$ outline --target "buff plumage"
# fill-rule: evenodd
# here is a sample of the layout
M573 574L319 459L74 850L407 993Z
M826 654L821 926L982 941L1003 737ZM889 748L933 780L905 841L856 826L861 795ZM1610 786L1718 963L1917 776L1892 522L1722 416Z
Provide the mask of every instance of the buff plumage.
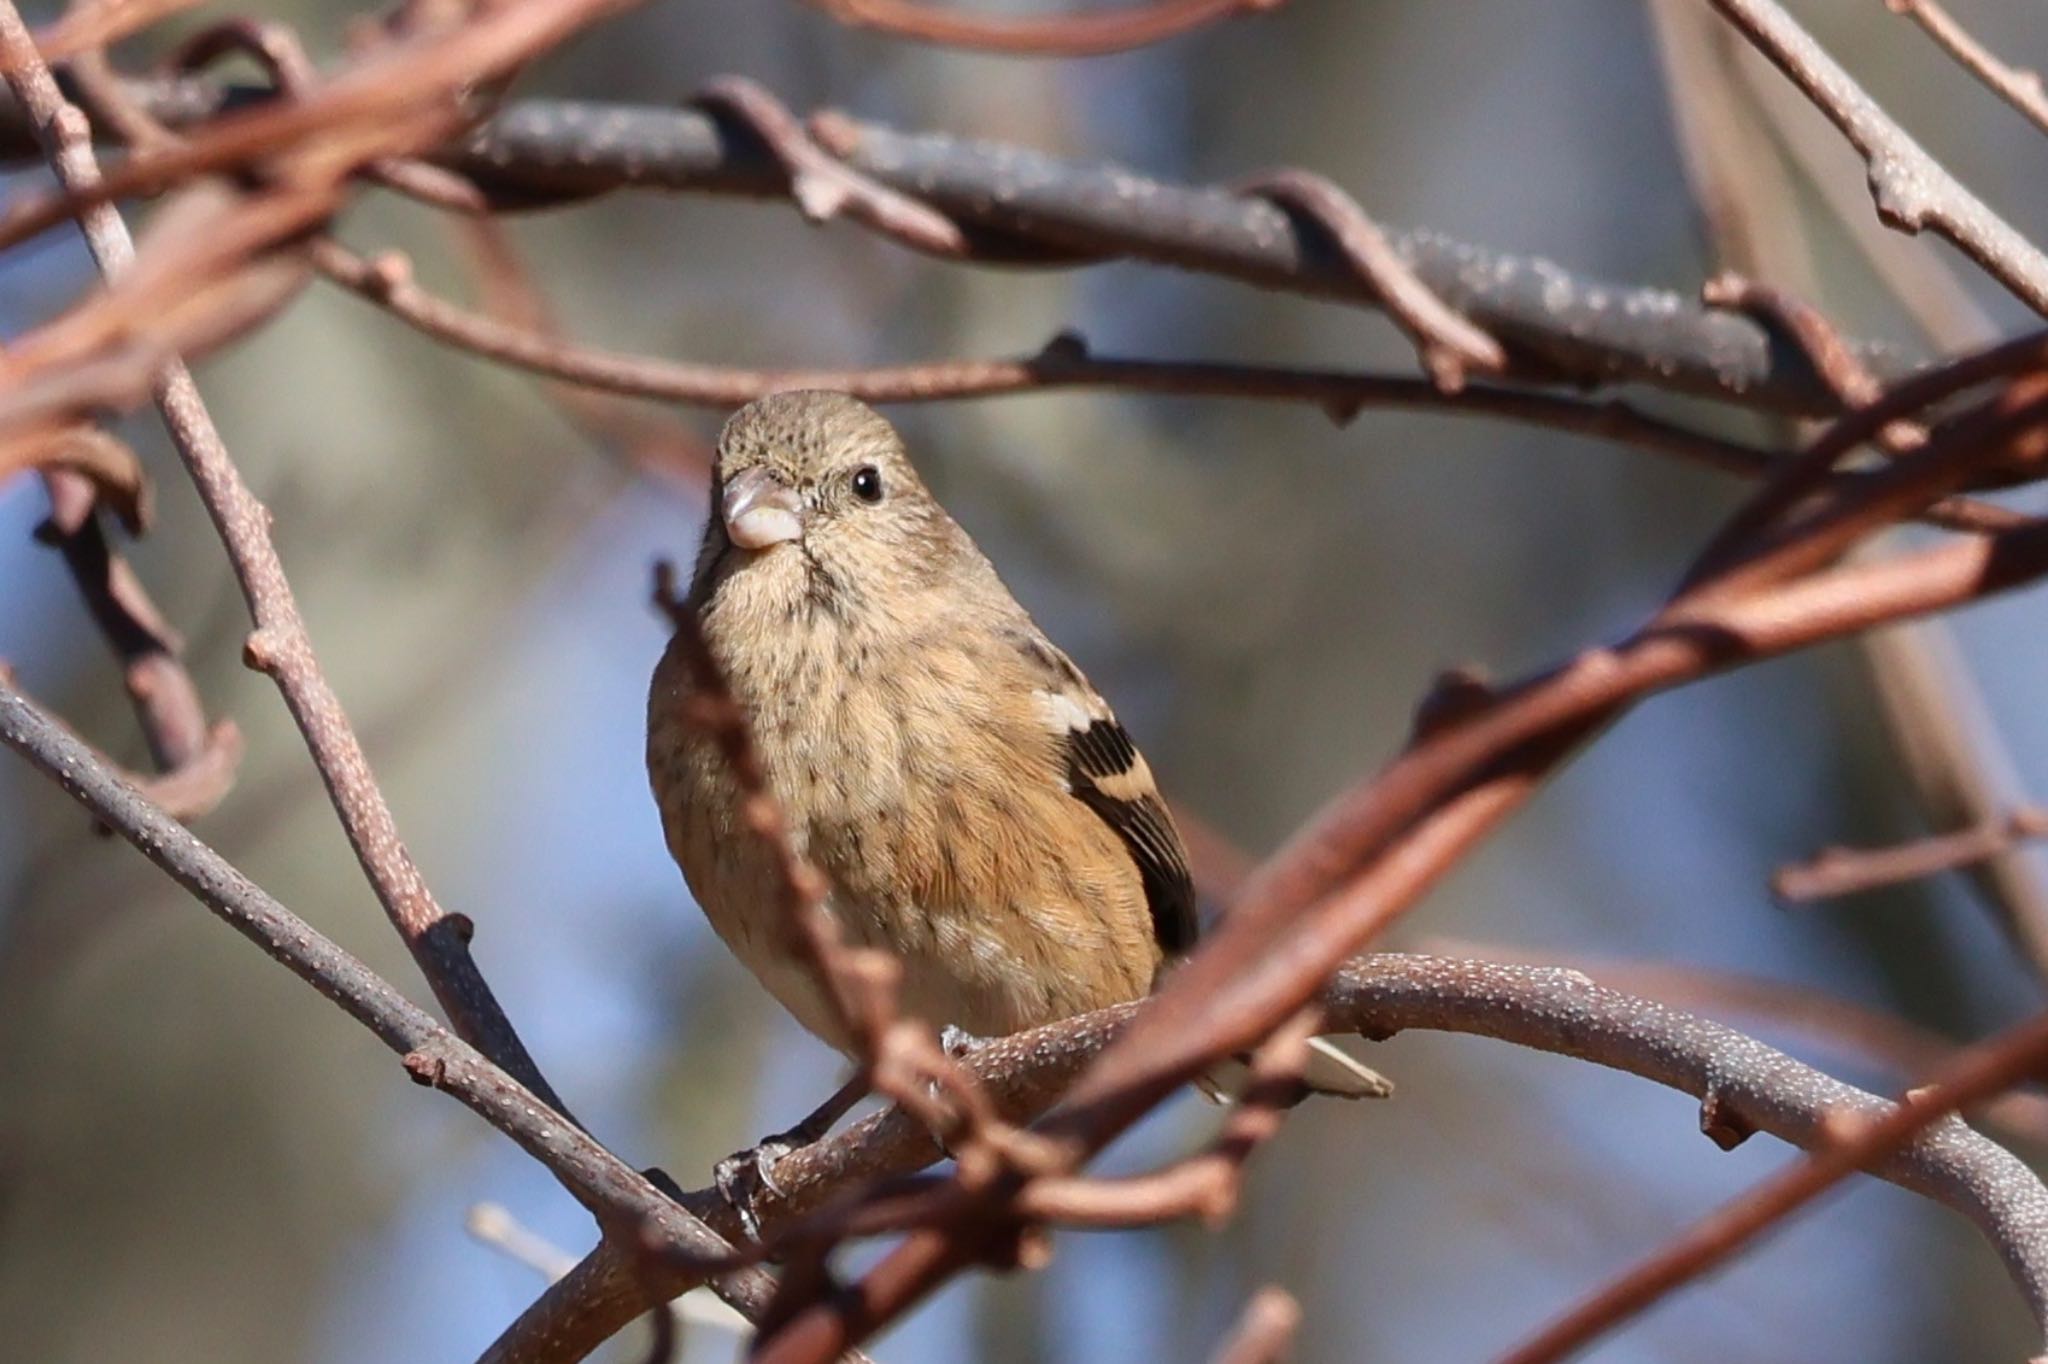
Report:
M996 1035L1142 996L1196 936L1194 894L1181 842L1149 769L1106 703L1018 605L985 558L921 483L893 427L866 406L840 393L792 392L766 397L735 414L721 435L710 516L687 604L752 725L754 742L796 844L831 883L830 908L849 941L888 950L901 961L905 1011L975 1035ZM772 915L775 868L766 849L740 829L736 781L710 742L687 722L683 702L693 684L685 649L672 646L657 669L650 696L648 764L669 847L719 937L807 1029L845 1051L804 969L788 957ZM1349 1095L1385 1093L1385 1081L1331 1048L1312 1062L1311 1086Z

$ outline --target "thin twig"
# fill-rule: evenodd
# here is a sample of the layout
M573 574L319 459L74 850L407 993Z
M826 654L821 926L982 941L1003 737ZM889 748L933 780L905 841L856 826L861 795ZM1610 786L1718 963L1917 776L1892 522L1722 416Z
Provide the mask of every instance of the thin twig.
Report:
M830 147L853 170L930 205L967 230L980 258L1068 263L1126 256L1315 296L1376 307L1377 296L1345 261L1269 202L1152 178L1127 167L1064 160L1021 147L899 131L879 124L839 119ZM1835 404L1815 374L1748 320L1705 309L1677 293L1584 278L1545 260L1495 252L1429 231L1389 231L1390 243L1423 283L1516 355L1539 367L1538 378L1587 384L1628 380L1779 411L1828 412ZM790 178L766 147L699 109L524 99L507 105L478 130L439 153L440 159L506 207L561 202L626 188L786 198ZM191 127L264 92L189 79L130 82L134 102L171 127ZM356 111L357 101L338 103L330 86L323 107L239 132L208 154L215 162ZM30 155L34 145L19 109L0 107L0 155ZM1894 379L1910 367L1895 353L1873 349L1865 356L1882 378ZM37 218L51 224L66 208L45 204ZM192 168L150 157L166 176ZM132 188L146 188L153 176L137 172Z
M1664 421L1624 403L1472 384L1452 393L1413 377L1258 365L1097 357L1074 333L1064 333L1033 355L1019 359L947 361L865 368L765 370L665 360L579 346L528 322L476 313L430 293L416 282L406 257L392 252L367 260L327 237L310 245L315 267L328 278L432 338L539 375L612 393L725 409L742 405L768 393L799 388L834 389L880 404L968 399L1071 387L1312 403L1347 423L1363 408L1388 407L1485 416L1540 425L1624 444L1751 478L1783 468L1789 456ZM1955 496L1929 506L1927 522L1957 531L1986 532L2015 528L2026 518L1993 505Z
M1708 216L1725 262L1812 291L1820 285L1791 186L1768 173L1779 153L1799 166L1886 284L1938 345L1951 350L1980 349L1997 339L1992 323L1936 254L1887 232L1865 210L1865 197L1834 170L1839 147L1811 121L1797 91L1761 71L1762 60L1720 21L1688 0L1665 0L1655 11L1670 74L1670 95L1686 138L1687 163L1696 198L1725 210ZM1935 827L1983 824L2025 797L2010 754L1945 623L1931 620L1870 633L1856 643L1872 677L1880 710L1928 821ZM2003 927L2037 973L2048 975L2048 885L2040 858L2015 849L1979 865L1972 877ZM1830 385L1850 402L1872 401L1875 386L1851 356L1840 356L1824 321L1794 317L1808 355L1829 354ZM1895 450L1918 443L1919 431L1895 425L1890 443ZM1762 110L1762 128L1741 117L1748 110Z
M1808 1158L1702 1220L1564 1314L1535 1337L1505 1355L1501 1364L1548 1364L1566 1357L1683 1283L1705 1275L1770 1228L1847 1177L1917 1140L1944 1119L1961 1128L1955 1112L1994 1096L2038 1072L2048 1057L2048 1014L1967 1050L1931 1085L1910 1091L1888 1112L1878 1115L1840 1113L1823 1121L1821 1146ZM2031 1215L2037 1235L2048 1228L2048 1199L2042 1199Z
M457 1030L558 1111L566 1111L519 1039L469 954L470 920L444 915L404 847L387 803L370 772L367 758L316 658L270 533L270 514L242 480L185 365L172 359L155 380L156 401L170 435L227 549L254 623L245 658L275 681L305 740L366 876ZM84 114L63 98L10 0L0 0L0 54L13 65L5 80L46 138L51 166L68 192L89 195L101 183ZM135 262L134 244L116 209L102 202L83 210L80 219L94 258L109 279L117 278Z
M1210 1364L1276 1364L1287 1357L1302 1316L1300 1305L1285 1289L1270 1285L1260 1289L1252 1295L1228 1337L1220 1344Z
M948 259L969 255L970 245L959 227L939 211L844 164L818 144L796 116L759 82L731 75L711 81L690 102L709 113L735 122L767 148L787 178L788 193L806 218L821 223L843 214L913 249Z
M1866 159L1876 212L1890 225L1910 233L1931 229L1947 238L2016 296L2037 311L2048 315L2048 256L1970 193L1938 160L1931 156L1856 83L1775 0L1710 0L1720 12L1802 90Z
M1453 393L1463 387L1470 369L1496 375L1507 368L1507 357L1499 343L1443 301L1398 254L1383 231L1349 194L1323 176L1297 169L1281 169L1247 177L1235 186L1240 192L1263 198L1308 217L1331 237L1344 258L1378 297L1383 307L1415 344L1420 362L1440 390Z
M78 474L59 469L45 475L52 514L37 534L60 553L85 605L120 663L123 680L158 775L143 780L144 791L178 818L190 821L216 808L232 786L242 751L242 737L232 719L209 723L197 687L182 659L183 642L163 619L129 562L111 547L98 516L93 484Z
M1983 84L2030 120L2040 130L2048 133L2048 93L2044 93L2042 80L2035 71L2010 66L1971 34L1936 0L1886 0L1887 7L1895 14L1906 16L1921 27L1936 43Z
M1612 1067L1691 1094L1727 1133L1765 1133L1800 1146L1818 1144L1831 1113L1883 1114L1890 1105L1717 1023L1594 984L1575 970L1383 953L1346 963L1319 997L1326 1026L1356 1029L1379 1039L1410 1030L1439 1030L1483 1036ZM1954 1207L1991 1238L2038 1317L2048 1314L2048 1193L2024 1162L1960 1124L1946 1124L1872 1166L1871 1173ZM761 1208L770 1233L863 1182L916 1171L936 1159L920 1124L891 1109L786 1157L778 1166L780 1194ZM1141 1006L1123 1005L992 1041L964 1061L1006 1116L1020 1121L1050 1104L1129 1023ZM601 1256L585 1260L574 1276L543 1296L483 1357L487 1364L561 1364L583 1358L642 1309L625 1282L629 1271ZM665 1280L664 1291L680 1291L694 1280L680 1269Z
M614 1221L662 1236L677 1247L694 1247L712 1264L730 1254L726 1244L568 1119L402 996L360 962L280 904L116 774L87 747L0 676L0 742L15 750L227 923L333 1002L402 1057L410 1078L451 1095L532 1154L578 1199ZM761 1276L742 1275L725 1284L729 1292L758 1307L766 1301L767 1283Z
M1802 903L1851 895L1917 880L1991 859L2023 843L2048 837L2048 809L2024 807L1974 827L1880 848L1857 849L1837 846L1824 849L1807 861L1782 866L1772 877L1772 891L1785 902Z
M1224 19L1276 9L1285 0L1147 0L1113 12L1042 16L996 17L970 14L906 0L807 0L840 23L876 29L898 37L944 46L1028 56L1100 56L1147 46Z

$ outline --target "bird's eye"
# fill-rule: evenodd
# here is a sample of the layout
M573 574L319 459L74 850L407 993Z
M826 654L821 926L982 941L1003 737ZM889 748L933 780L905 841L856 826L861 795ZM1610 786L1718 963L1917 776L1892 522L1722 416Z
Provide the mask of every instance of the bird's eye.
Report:
M871 504L880 502L883 495L882 477L878 469L871 465L863 465L851 475L851 488L855 495L863 501Z

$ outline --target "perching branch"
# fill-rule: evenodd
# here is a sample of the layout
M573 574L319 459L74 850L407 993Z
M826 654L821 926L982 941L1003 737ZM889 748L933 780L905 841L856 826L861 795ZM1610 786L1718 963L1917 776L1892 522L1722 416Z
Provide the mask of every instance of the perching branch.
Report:
M1593 733L1654 691L1828 638L1942 609L2048 574L2048 527L2038 523L1977 541L1845 568L1826 568L1859 541L1985 469L2006 461L2031 468L2044 449L2048 382L2030 375L2011 384L1920 448L1855 486L1835 485L1819 509L1796 525L1761 537L1727 569L1688 583L1650 623L1616 647L1594 650L1513 688L1473 697L1429 728L1383 772L1334 800L1255 875L1216 931L1165 984L1128 1032L1089 1069L1043 1128L1082 1161L1208 1064L1256 1042L1309 1000L1328 973L1411 906ZM935 1229L915 1234L867 1274L853 1296L821 1302L783 1324L758 1352L770 1364L822 1361L869 1336L971 1261L976 1241ZM1848 448L1999 366L2021 366L2027 348L2014 345L1908 382L1838 420L1800 461L1799 468L1825 467L1828 450ZM952 1226L976 1227L1019 1191L1014 1180L961 1207Z
M1384 953L1345 964L1321 996L1325 1026L1384 1038L1409 1029L1468 1033L1593 1062L1678 1089L1701 1100L1703 1129L1725 1147L1759 1131L1804 1148L1823 1144L1832 1114L1875 1117L1893 1110L1883 1099L1835 1080L1727 1027L1597 985L1577 971ZM1872 1173L1959 1210L1993 1242L2038 1318L2048 1316L2048 1192L2023 1162L1959 1122L1930 1130L1872 1167ZM915 1172L938 1157L921 1125L893 1109L783 1158L776 1170L782 1194L759 1205L768 1235L868 1181ZM994 1041L963 1062L1006 1116L1021 1120L1055 1100L1129 1021L1139 1006L1120 1006ZM558 1364L581 1358L646 1307L622 1273L593 1258L536 1303L484 1356L484 1364ZM672 1269L659 1279L663 1293L679 1292L693 1281L688 1273Z
M657 1235L714 1263L731 1254L724 1242L549 1104L435 1021L357 960L281 905L171 817L125 783L85 745L0 677L0 742L20 754L111 830L123 837L211 911L333 1002L401 1057L412 1080L447 1093L509 1136L550 1171L573 1196L631 1235ZM770 1289L764 1275L742 1270L721 1282L721 1291L759 1311Z

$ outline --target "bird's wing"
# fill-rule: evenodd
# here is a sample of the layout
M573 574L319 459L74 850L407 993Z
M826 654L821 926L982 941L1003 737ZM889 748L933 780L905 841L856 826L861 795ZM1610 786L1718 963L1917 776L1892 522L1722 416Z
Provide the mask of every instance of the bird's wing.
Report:
M1059 746L1068 790L1117 833L1139 870L1158 945L1167 956L1179 955L1193 947L1197 935L1196 898L1185 849L1146 762L1109 707L1066 655L1034 633L1018 640L1033 677L1038 711Z

